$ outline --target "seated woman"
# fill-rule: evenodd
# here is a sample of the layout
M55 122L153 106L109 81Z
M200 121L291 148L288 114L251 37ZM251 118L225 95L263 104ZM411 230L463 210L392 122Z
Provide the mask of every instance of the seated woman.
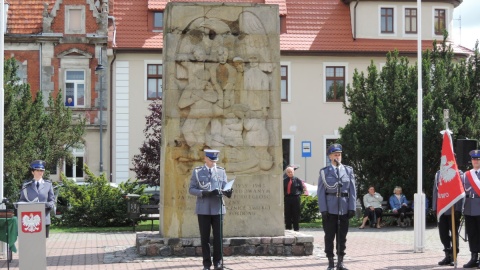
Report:
M363 201L365 208L364 217L361 225L358 229L364 229L367 220L370 220L370 226L372 227L381 228L380 223L383 211L382 206L383 197L379 193L375 192L375 188L371 185L368 190L368 193L363 196Z
M390 196L389 203L393 213L397 215L394 215L400 219L400 221L398 225L403 227L405 226L404 221L405 217L405 213L409 211L408 202L406 198L402 193L402 189L400 186L396 186L393 192L395 193Z

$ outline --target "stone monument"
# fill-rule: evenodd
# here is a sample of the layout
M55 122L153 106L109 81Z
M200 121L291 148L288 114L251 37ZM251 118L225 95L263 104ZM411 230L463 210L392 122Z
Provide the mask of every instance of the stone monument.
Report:
M226 168L228 179L235 179L233 198L225 200L227 212L224 218L224 237L284 236L282 165L279 25L278 5L228 3L175 3L169 2L165 10L163 58L164 73L160 201L160 235L166 238L199 237L197 218L194 212L196 198L187 192L193 168L203 165L203 149L217 149L221 151L217 165Z

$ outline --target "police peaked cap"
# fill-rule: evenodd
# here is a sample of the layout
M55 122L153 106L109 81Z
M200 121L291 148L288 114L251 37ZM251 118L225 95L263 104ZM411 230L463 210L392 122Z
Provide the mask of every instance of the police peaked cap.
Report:
M327 150L327 155L328 155L332 153L339 152L341 153L342 151L342 145L340 144L333 144L329 146Z
M30 163L30 168L34 170L40 170L44 171L46 166L46 162L42 160L35 160Z
M205 156L209 158L210 160L214 161L218 161L218 157L220 152L219 150L207 149L205 149L204 152L205 152Z
M480 157L480 150L473 150L469 152L470 155L472 159L479 159Z

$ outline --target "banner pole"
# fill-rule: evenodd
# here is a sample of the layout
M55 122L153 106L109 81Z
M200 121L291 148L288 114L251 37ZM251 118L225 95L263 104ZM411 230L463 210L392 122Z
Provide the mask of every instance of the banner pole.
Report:
M451 208L451 222L452 226L451 230L452 234L452 249L453 253L454 269L457 269L457 256L456 239L456 234L459 232L456 232L455 216L453 215L455 214L454 207L455 206L454 204Z

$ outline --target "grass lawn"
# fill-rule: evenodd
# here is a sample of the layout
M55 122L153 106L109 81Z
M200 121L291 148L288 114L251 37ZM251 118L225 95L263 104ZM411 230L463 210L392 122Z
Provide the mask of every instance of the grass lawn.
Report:
M51 225L50 231L55 233L56 232L70 233L77 232L133 232L133 226L117 227L60 227ZM151 221L141 221L136 227L136 232L143 231L151 231ZM159 231L159 221L154 219L153 224L153 231Z
M118 227L60 227L51 225L50 231L55 232L71 233L78 232L132 232L133 230L132 226ZM322 228L322 219L318 219L313 222L305 223L300 223L300 228ZM136 232L143 231L151 231L151 221L141 221L136 227ZM355 218L350 220L350 227L358 227L361 223L359 219ZM153 231L159 231L159 221L154 219L153 224Z

